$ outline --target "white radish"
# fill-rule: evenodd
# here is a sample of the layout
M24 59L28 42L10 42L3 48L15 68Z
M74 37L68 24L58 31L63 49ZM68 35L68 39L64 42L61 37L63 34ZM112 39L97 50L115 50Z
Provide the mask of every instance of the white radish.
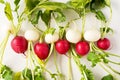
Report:
M69 42L74 43L76 43L80 41L81 39L81 32L77 29L69 29L66 33L66 38Z
M39 38L39 33L37 31L33 30L27 30L24 35L27 40L32 41L37 41Z
M56 32L53 34L49 33L45 35L45 42L48 43L52 43L56 42L59 38L58 32L57 34Z
M91 30L87 30L84 34L84 39L88 41L93 42L97 41L101 38L101 34L100 31L99 31L96 29L89 29Z

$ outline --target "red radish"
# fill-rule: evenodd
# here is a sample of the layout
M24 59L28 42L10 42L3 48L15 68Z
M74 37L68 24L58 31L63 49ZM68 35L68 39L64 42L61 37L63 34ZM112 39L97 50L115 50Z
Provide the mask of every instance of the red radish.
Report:
M42 60L44 60L48 57L49 53L49 46L45 43L36 43L34 47L34 50L37 56Z
M28 41L23 37L21 36L17 36L12 40L11 45L12 49L17 53L24 53L27 49L28 45Z
M97 42L97 46L101 49L106 50L110 47L110 43L109 39L105 38L103 39L99 39Z
M82 56L86 55L89 51L90 47L89 48L89 43L85 41L81 41L77 43L75 47L76 51L78 54L78 55Z
M58 40L55 44L56 51L61 54L66 54L70 48L70 45L68 41L66 40Z

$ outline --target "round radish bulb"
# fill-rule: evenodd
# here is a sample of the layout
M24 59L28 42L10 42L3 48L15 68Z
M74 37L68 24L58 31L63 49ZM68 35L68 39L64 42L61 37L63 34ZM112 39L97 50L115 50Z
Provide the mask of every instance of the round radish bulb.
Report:
M49 53L49 46L45 43L36 43L34 47L34 50L37 56L42 60L44 60L48 57Z
M109 39L105 38L103 39L99 39L97 42L97 46L101 49L106 50L110 47L110 43Z
M78 55L82 56L86 55L89 51L90 47L89 48L89 43L85 41L81 41L77 43L75 47L76 51L78 54Z
M59 37L58 33L50 34L51 33L45 35L45 42L48 43L52 43L56 42L59 38Z
M39 38L39 33L34 30L27 30L25 33L25 38L30 41L37 41Z
M69 42L74 43L76 43L80 41L81 39L81 32L77 29L69 29L66 33L66 38Z
M62 54L66 54L70 48L70 45L68 41L66 40L58 40L55 44L55 48L58 53Z
M90 29L92 30L87 30L84 34L84 39L88 41L93 42L98 41L101 37L101 35L100 31L99 31L96 29Z
M28 42L24 37L20 36L16 36L11 42L11 46L13 50L17 53L23 53L27 50L28 44Z

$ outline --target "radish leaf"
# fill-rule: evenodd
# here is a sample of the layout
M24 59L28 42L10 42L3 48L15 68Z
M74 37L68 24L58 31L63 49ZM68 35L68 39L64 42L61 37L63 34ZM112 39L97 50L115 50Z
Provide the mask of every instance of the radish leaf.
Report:
M41 15L41 17L44 22L48 27L50 22L51 16L51 11L49 10L44 11Z
M106 5L110 7L111 3L110 5L110 0L105 0Z
M21 80L21 72L18 72L14 74L13 80Z
M0 0L0 4L1 2L3 5L4 1L5 0Z
M15 0L14 3L16 6L19 4L20 0Z
M6 7L5 5L4 11L8 19L12 21L13 19L12 10L10 4L11 3L6 2Z
M32 24L38 24L39 18L42 12L41 10L37 10L32 13L31 14L29 17L30 20Z
M106 18L102 11L97 11L96 14L97 19L101 20L102 21L106 22Z
M108 27L103 27L101 28L100 29L101 33L104 33L106 30L106 33L112 32L113 33L114 32L112 28Z
M112 75L109 74L109 75L103 77L102 80L114 80Z
M45 80L45 78L42 73L42 69L40 67L36 66L35 70L35 74L34 79L37 80Z
M28 69L24 69L22 72L22 75L25 80L32 80L32 74L31 70L27 68Z
M57 10L54 11L55 15L56 16L54 16L56 21L59 22L64 22L66 19L65 15L61 12L63 11Z
M92 63L92 67L96 66L97 63L101 61L99 57L96 53L92 52L90 52L87 56L88 61L91 61Z
M45 2L41 4L40 3L39 7L47 10L55 10L60 9L61 10L69 8L68 7L65 3L55 2Z
M13 80L13 71L8 67L4 65L4 66L1 67L1 69L0 74L1 74L3 79L6 80Z
M26 6L26 7L29 11L33 9L40 1L41 0L25 0Z

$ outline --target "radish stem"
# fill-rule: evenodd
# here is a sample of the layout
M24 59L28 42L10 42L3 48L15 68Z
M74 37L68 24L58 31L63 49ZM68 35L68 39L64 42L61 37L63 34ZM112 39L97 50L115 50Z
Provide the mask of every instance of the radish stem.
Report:
M71 53L69 52L68 56L69 54L68 61L68 77L69 79L67 80L73 80L72 75L73 77L72 73L72 69L71 62Z
M45 65L49 60L50 56L51 56L54 49L54 43L51 43L50 51L48 57L45 62Z
M85 9L82 11L84 12L82 18L82 33L81 34L83 38L85 26Z
M10 35L10 32L7 32L7 34L1 46L0 47L0 64L2 64L3 57L6 46Z

